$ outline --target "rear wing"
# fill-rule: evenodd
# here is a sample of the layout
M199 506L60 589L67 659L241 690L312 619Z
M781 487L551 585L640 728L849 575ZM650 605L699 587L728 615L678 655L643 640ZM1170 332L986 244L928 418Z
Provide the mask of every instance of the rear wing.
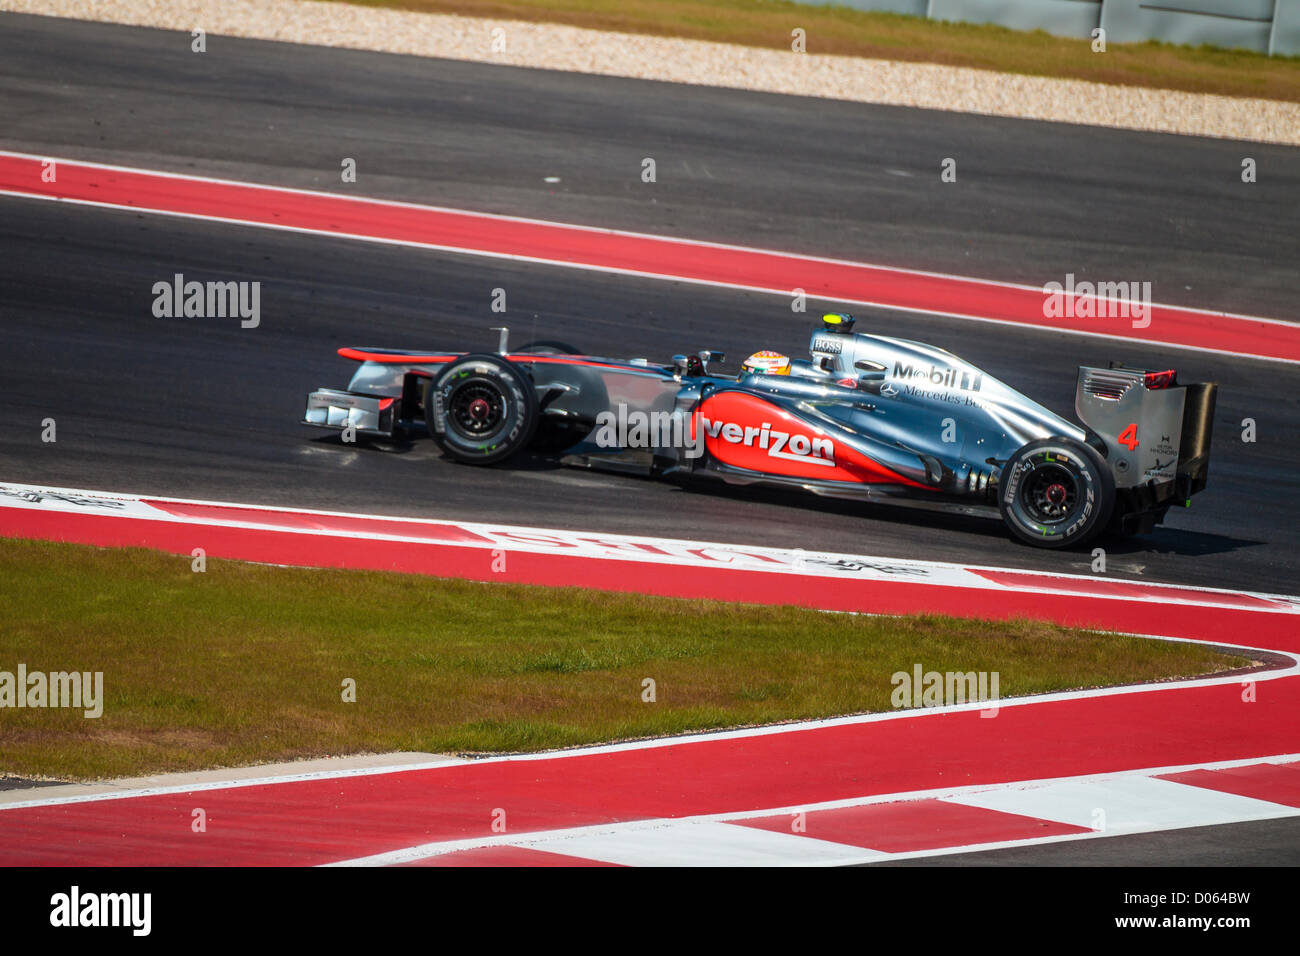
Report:
M1152 372L1113 364L1107 368L1080 367L1076 391L1076 415L1090 431L1090 439L1103 443L1117 489L1150 489L1158 502L1177 498L1183 505L1206 486L1218 383L1179 384L1174 370Z

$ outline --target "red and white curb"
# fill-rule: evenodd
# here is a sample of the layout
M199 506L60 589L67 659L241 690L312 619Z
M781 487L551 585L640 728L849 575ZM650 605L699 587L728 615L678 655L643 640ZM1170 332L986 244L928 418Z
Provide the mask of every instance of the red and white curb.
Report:
M1121 301L1072 291L1060 293L1061 316L1045 317L1043 288L770 250L398 202L0 151L0 194L66 202L90 207L123 208L165 215L574 268L791 296L798 290L815 299L1045 329L1059 333L1098 336L1263 359L1300 362L1300 325L1274 319L1158 304L1138 323ZM50 163L57 170L52 182L46 179ZM1044 276L1044 281L1061 281L1061 276Z
M1057 615L1067 624L1187 638L1236 640L1236 612L1257 612L1266 632L1294 630L1300 597L949 563L474 522L376 516L0 483L0 534L110 546L140 546L189 555L197 547L208 556L288 565L386 570L479 580L555 585L770 604L788 603L834 610L882 613L938 612L1006 618L1020 614Z
M1300 816L1300 753L1259 762L1235 761L1200 767L1163 768L1125 774L1024 782L992 788L974 788L727 815L641 821L627 824L428 844L333 864L341 866L557 866L580 865L665 866L790 866L849 865Z
M564 840L564 857L605 862L836 862L1032 839L1086 837L1078 808L1102 809L1109 834L1287 815L1291 768L1238 770L1229 765L1288 764L1300 750L1300 598L951 564L476 523L378 517L0 483L0 535L122 546L294 565L369 568L486 580L505 580L878 613L945 613L1003 618L1022 616L1269 652L1289 661L1274 669L1242 675L1002 699L989 720L987 703L864 715L532 755L67 798L36 799L0 808L0 864L315 864L365 861L412 862L473 850L450 860L542 859ZM942 834L941 844L885 840L885 821L913 820ZM220 824L196 840L187 838L195 805ZM1266 786L1223 784L1226 777L1282 773ZM801 832L784 830L793 811L816 822ZM986 825L1010 817L1030 834ZM827 836L861 824L865 836ZM679 835L701 853L681 857ZM506 820L508 837L492 830L498 818ZM1142 810L1163 801L1168 813ZM1233 793L1235 801L1198 790Z

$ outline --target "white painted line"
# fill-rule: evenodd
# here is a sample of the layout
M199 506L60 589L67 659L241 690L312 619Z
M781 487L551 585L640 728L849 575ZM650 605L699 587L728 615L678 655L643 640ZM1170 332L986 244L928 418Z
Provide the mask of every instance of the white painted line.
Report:
M673 823L650 829L627 830L557 838L515 845L627 866L777 866L844 865L888 858L888 854L802 836L710 821L692 822Z
M372 515L194 499L184 499L5 482L0 483L0 506L75 514L97 513L155 521L351 539L399 541L484 550L504 548L521 552L703 567L742 567L747 571L820 576L856 580L921 583L988 590L1049 593L1091 599L1185 604L1248 610L1252 612L1300 614L1300 596L1283 595L1022 569L898 558L607 533L385 515ZM169 513L151 502L310 517L360 519L381 527L386 524L425 525L431 530L428 538L405 532L313 528L212 516L188 517ZM449 541L436 537L442 529L460 530L478 536L482 541ZM979 573L1014 573L1022 578L1016 585L1003 585ZM1105 591L1107 585L1121 586L1134 593ZM1240 599L1254 599L1244 609ZM1080 591L1059 582L1075 583Z

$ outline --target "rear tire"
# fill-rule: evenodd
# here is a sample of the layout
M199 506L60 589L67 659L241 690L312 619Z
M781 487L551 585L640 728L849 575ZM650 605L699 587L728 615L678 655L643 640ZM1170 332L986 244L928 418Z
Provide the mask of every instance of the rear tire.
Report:
M1029 443L1014 453L1003 468L999 489L999 507L1003 520L1017 538L1035 546L1054 549L1084 544L1106 529L1115 506L1116 495L1113 476L1103 459L1091 447L1066 438L1055 437Z
M506 460L527 447L533 437L540 417L534 386L525 374L500 356L489 354L469 354L448 364L425 387L424 406L429 432L442 450L457 461L479 465L490 465Z

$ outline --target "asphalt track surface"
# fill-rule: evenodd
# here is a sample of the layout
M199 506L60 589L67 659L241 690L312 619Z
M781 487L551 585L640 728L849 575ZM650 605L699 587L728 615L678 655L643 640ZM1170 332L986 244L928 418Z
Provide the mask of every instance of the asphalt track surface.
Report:
M1237 188L1241 144L1023 122L217 38L204 56L189 53L183 34L11 15L0 17L0 147L331 191L341 155L358 159L359 194L766 246L1021 281L1076 275L1152 278L1156 299L1298 320L1300 240L1282 209L1300 206L1300 159L1292 149L1249 146L1265 172L1253 192ZM345 383L353 366L333 353L341 345L486 348L503 319L519 343L532 337L563 339L596 353L664 358L677 351L717 346L736 360L761 346L802 354L810 325L782 297L42 202L0 197L0 317L6 340L0 363L14 424L0 435L0 468L8 480L340 510L465 518L1086 572L1091 554L1035 552L1009 541L998 523L756 490L684 490L657 482L591 474L536 461L474 472L445 461L431 445L350 448L296 424L308 389ZM1197 585L1290 591L1300 578L1294 547L1300 367L876 310L861 327L936 341L1063 413L1071 412L1075 365L1119 359L1222 382L1210 490L1148 538L1106 541L1110 573ZM244 331L235 320L154 319L151 286L179 271L189 279L260 280L262 325ZM939 184L936 156L958 156L959 184ZM641 156L659 156L657 184L640 182ZM506 289L508 313L490 312L492 289ZM41 420L57 421L58 442L41 443ZM1239 441L1245 417L1257 420L1258 442Z
M1286 148L986 118L209 37L209 54L191 55L186 34L0 14L0 147L75 158L767 247L1036 284L1074 273L1081 278L1152 280L1157 301L1300 320L1300 242L1291 212L1300 206L1300 153ZM349 448L296 424L308 389L345 383L353 365L333 355L340 345L485 348L504 317L516 336L567 339L591 351L661 357L690 348L721 347L735 360L762 346L802 353L808 325L772 296L0 197L0 372L6 384L9 427L0 432L0 476L8 480L289 506L476 519L1083 572L1091 556L1033 551L1010 543L997 523L751 491L702 492L532 463L476 471L444 461L431 446ZM1111 574L1207 586L1294 592L1300 573L1294 548L1300 367L877 311L861 326L933 341L963 355L1061 413L1071 410L1075 365L1117 359L1222 382L1210 490L1149 538L1107 542ZM262 281L262 326L242 331L235 320L161 320L151 317L152 286L180 271L188 278ZM342 156L358 159L359 183L343 188L336 174ZM1257 159L1261 181L1247 188L1238 180L1243 155ZM1211 854L1219 862L1261 859L1237 843ZM958 159L958 184L938 183L940 160ZM493 288L507 289L509 311L503 318L488 308ZM640 182L642 157L657 158L658 183ZM1258 443L1238 441L1244 417L1257 419ZM57 420L58 442L41 443L41 420ZM1260 838L1294 841L1290 820ZM1164 844L1132 859L1159 863Z

